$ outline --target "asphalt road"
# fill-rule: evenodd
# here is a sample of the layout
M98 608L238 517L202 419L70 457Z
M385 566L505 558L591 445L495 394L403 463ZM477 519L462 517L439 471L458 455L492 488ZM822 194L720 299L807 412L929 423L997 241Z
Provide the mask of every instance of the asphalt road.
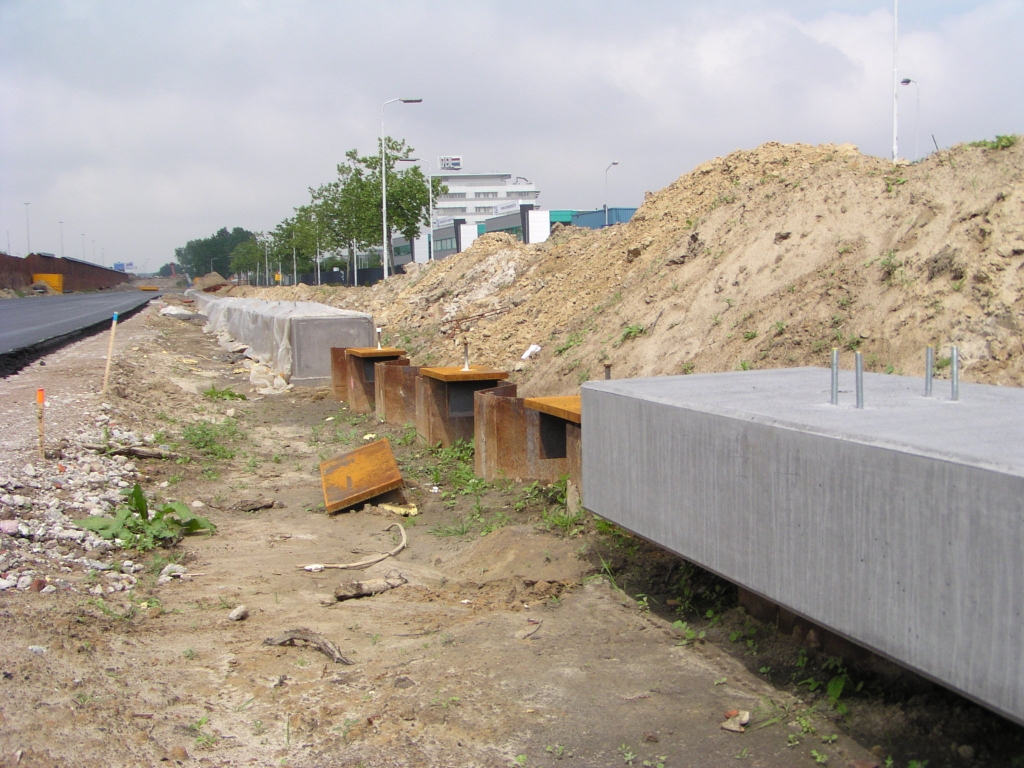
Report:
M121 291L31 297L0 300L0 356L31 347L43 342L81 330L100 322L111 320L114 312L125 313L142 305L160 295L159 293L136 291Z

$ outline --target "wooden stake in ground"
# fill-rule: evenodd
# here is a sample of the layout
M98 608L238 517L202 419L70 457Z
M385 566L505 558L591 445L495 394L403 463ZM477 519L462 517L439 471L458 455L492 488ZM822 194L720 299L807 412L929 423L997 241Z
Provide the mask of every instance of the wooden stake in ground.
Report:
M117 326L118 313L114 312L113 316L110 339L109 341L108 352L101 396L105 396L107 391L111 363Z
M44 389L40 388L37 391L37 414L39 441L39 458L45 460L44 435L44 417L45 395Z

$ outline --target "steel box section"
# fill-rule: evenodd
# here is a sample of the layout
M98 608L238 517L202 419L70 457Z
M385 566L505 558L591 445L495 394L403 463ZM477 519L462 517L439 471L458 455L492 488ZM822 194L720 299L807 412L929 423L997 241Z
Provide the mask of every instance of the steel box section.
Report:
M330 351L331 355L331 373L332 391L335 400L341 402L347 402L348 398L348 381L347 348L343 347L332 347Z
M533 480L548 484L555 482L568 471L565 455L565 422L554 426L554 431L562 430L562 457L550 458L545 454L542 421L549 415L526 407L524 398L516 397L517 389L515 384L503 384L493 388L476 391L474 395L474 473L489 482L502 479Z
M474 393L478 390L493 388L507 377L507 373L480 369L465 371L455 368L436 368L422 367L417 378L416 389L416 423L418 439L426 445L448 447L460 440L472 440L474 436Z
M583 502L588 509L820 625L895 660L1024 724L1024 565L1024 390L960 383L960 402L923 397L924 380L865 373L866 409L856 410L849 385L841 388L840 406L829 406L830 373L822 368L589 382L581 391L588 425L583 434Z
M416 382L419 372L419 366L410 366L406 358L404 363L395 360L384 363L379 363L376 369L375 394L376 413L379 420L386 423L401 425L416 423Z
M404 350L393 349L355 348L346 349L348 380L347 384L348 404L352 413L363 414L374 412L376 408L376 371L375 364L387 361L398 361L406 365L411 361L404 356Z

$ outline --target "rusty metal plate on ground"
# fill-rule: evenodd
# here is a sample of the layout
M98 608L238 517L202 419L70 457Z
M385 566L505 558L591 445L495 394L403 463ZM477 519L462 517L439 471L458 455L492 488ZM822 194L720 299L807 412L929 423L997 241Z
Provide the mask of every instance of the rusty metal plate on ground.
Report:
M581 396L562 396L560 397L543 397L525 398L524 403L525 407L545 413L577 424L581 423Z
M320 469L326 510L329 514L338 511L402 486L404 482L398 467L388 440L383 439L320 463Z

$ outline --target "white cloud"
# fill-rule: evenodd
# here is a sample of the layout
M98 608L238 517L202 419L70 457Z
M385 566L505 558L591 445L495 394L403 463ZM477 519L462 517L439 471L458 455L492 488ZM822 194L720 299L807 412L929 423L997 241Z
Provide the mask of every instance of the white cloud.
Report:
M374 150L383 101L398 96L423 97L424 104L388 106L387 132L407 139L423 157L462 152L473 170L504 170L538 182L545 206L583 208L603 203L604 169L613 158L621 163L609 176L612 205L638 205L645 189L657 189L707 158L768 140L857 143L865 151L887 156L891 142L892 3L832 0L612 3L319 2L37 2L12 0L0 7L0 217L15 252L24 252L24 202L31 202L32 248L59 251L58 220L64 219L67 255L80 255L79 232L102 243L108 255L156 266L171 258L174 247L224 226L271 227L306 200L306 189L329 180L346 149ZM921 83L920 142L927 149L933 132L942 144L1024 130L1024 75L1018 43L1024 29L1024 0L902 2L900 73ZM913 87L901 90L901 150L911 155L916 113Z

